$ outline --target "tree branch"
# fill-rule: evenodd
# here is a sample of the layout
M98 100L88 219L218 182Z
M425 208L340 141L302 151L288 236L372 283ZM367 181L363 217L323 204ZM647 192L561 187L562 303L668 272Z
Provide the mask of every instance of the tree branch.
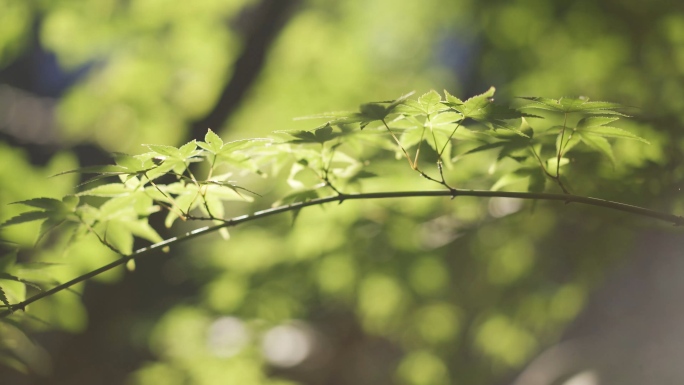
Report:
M263 0L253 9L249 10L249 14L245 16L245 33L242 52L235 62L229 69L230 80L226 84L212 110L203 117L193 122L190 131L191 139L202 140L208 128L218 130L232 113L237 109L245 94L250 88L260 73L271 44L289 20L300 0Z
M684 217L665 213L623 203L596 198L565 194L496 191L482 190L429 190L427 191L408 191L343 194L310 200L259 211L230 219L219 225L201 227L186 233L140 249L131 254L71 280L46 291L41 292L21 302L13 305L7 310L0 312L0 318L5 318L17 310L25 310L26 306L41 299L57 293L112 269L125 264L130 260L141 257L161 248L177 244L218 230L225 227L231 227L254 220L311 206L316 206L328 203L352 200L387 199L414 197L455 197L462 196L485 197L501 197L534 200L559 201L577 203L605 208L660 220L678 226L684 226Z

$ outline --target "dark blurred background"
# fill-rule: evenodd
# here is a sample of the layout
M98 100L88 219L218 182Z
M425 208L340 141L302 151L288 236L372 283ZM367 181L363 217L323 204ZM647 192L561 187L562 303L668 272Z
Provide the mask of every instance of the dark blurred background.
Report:
M680 229L625 215L570 205L459 198L454 201L430 199L395 202L345 202L343 206L303 211L293 227L290 218L273 218L233 230L229 242L212 236L139 261L135 272L116 271L33 305L23 335L13 324L0 324L0 384L29 384L477 384L574 385L683 383L684 308L681 304L684 238ZM141 153L144 143L176 145L202 138L210 127L226 140L263 136L274 130L312 127L292 118L333 110L351 110L363 102L391 99L410 91L445 90L466 98L497 86L497 102L515 103L514 96L584 96L634 107L623 127L647 138L652 144L624 141L615 142L616 165L589 153L572 160L573 189L579 194L617 200L677 214L684 212L681 188L684 184L684 3L660 0L553 1L243 0L201 0L173 3L157 0L24 1L0 0L0 220L21 211L8 203L40 196L60 197L73 192L79 176L48 177L65 170L111 162L110 152ZM37 227L29 224L6 229L2 238L19 245L19 260L61 261L45 273L61 282L116 258L94 240L67 249L68 236L54 237L35 246ZM485 156L481 162L457 163L448 176L461 187L489 188L496 179ZM392 174L367 189L388 190L424 186L414 175L381 162L377 168ZM168 238L191 225L166 230L157 219L161 235ZM255 189L277 196L279 187L256 183ZM233 208L237 214L254 210L243 205Z

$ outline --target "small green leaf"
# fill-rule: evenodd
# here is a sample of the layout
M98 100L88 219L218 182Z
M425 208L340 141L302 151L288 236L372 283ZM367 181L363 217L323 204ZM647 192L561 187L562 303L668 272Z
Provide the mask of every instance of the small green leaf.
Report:
M435 91L433 90L419 97L418 102L421 108L426 115L430 115L440 110L445 108L441 103L441 96Z
M119 183L112 183L98 186L93 188L76 194L78 196L89 196L110 197L114 197L126 195L131 194L131 190L123 184Z
M507 142L501 141L500 142L486 143L488 144L481 145L466 152L458 156L461 157L467 155L476 153L493 149L502 147L507 144Z
M464 104L462 100L450 94L448 91L444 90L444 92L447 104L448 103L452 106L462 105Z
M580 131L579 133L581 141L587 145L591 148L600 152L607 156L611 161L611 162L615 163L615 159L612 150L612 148L608 140L601 136L595 135L587 135Z
M443 111L430 119L430 123L431 123L433 127L449 125L452 125L459 122L463 120L463 116L457 112L451 111Z
M58 227L65 222L65 218L59 218L51 219L53 218L49 218L41 224L41 228L39 232L38 241L39 241L47 234Z
M214 154L217 152L215 148L204 142L199 141L195 143L201 148L213 154Z
M58 210L63 208L64 206L63 202L59 200L51 198L37 198L33 199L15 202L11 204L19 204L32 207L40 208L46 210Z
M580 141L580 137L577 132L572 130L566 129L564 133L558 133L556 141L556 153L560 153L565 154L578 144ZM562 139L563 143L560 143Z
M224 144L222 139L210 129L209 129L206 135L205 136L205 142L212 148L215 153L219 151L223 145Z
M581 119L577 124L577 129L579 130L590 127L601 126L611 123L620 119L619 117L609 116L589 116Z
M323 126L309 131L300 130L290 131L278 131L278 133L284 133L290 135L296 139L289 142L301 144L308 143L317 143L322 144L333 139L337 138L341 134L334 132L332 127L329 123Z
M333 134L333 130L331 126L328 124L325 126L315 130L314 132L316 140L320 143L323 143L333 139L337 136Z
M40 291L44 291L43 290L38 284L15 276L7 273L0 273L0 280L8 280L12 281L19 282L25 285L30 286Z
M186 159L186 160L192 157L199 155L197 151L196 152L197 147L197 143L194 139L179 148L179 153L180 151L181 158Z
M408 99L416 92L412 91L406 94L405 94L394 100L389 102L388 110L392 112L394 108L408 100Z
M559 164L557 156L556 156L549 158L546 162L546 166L548 170L556 170ZM562 167L568 164L569 164L569 159L564 157L563 156L560 160L560 167Z
M576 98L565 97L558 99L552 99L540 97L520 97L532 103L522 107L526 109L538 109L557 112L568 113L582 112L590 114L617 115L622 116L627 116L619 112L614 110L624 108L621 104L596 101L592 102L587 98L582 97Z
M650 144L650 142L644 139L625 130L616 127L604 126L599 126L595 127L589 127L581 131L585 134L588 134L605 137L628 139L636 140L646 144Z
M616 127L606 126L605 125L613 122L619 119L618 117L589 116L582 119L578 122L577 130L585 134L597 135L597 136L617 138L637 140L647 144L651 144L648 141L625 130Z
M144 146L148 148L158 154L162 156L167 156L173 158L181 158L181 154L179 150L175 147L171 146L166 146L159 144L145 144Z
M423 127L419 129L414 129L406 130L400 137L400 142L402 146L406 149L408 149L416 145L422 141L426 139L426 129L427 128Z
M129 227L125 221L117 220L109 220L104 224L104 228L102 232L102 239L110 245L120 253L124 255L129 255L132 251L134 239Z
M162 156L169 157L177 159L183 159L182 155L179 149L175 147L171 146L151 144L147 144L143 146L146 146L152 151Z
M146 240L152 243L158 243L163 241L163 239L149 224L145 219L134 221L129 221L125 222L127 227L131 232L135 236Z
M447 105L467 117L475 119L484 115L487 108L491 105L495 91L495 87L490 87L487 91L482 94L474 96L463 102L459 100L452 102L447 101Z
M485 93L472 97L464 102L452 97L451 102L447 96L447 100L444 104L463 115L464 119L472 119L486 125L490 125L495 129L501 128L512 131L523 137L529 136L518 129L518 128L506 122L508 120L517 119L523 117L539 117L532 115L526 114L514 109L496 104L492 101L495 91L495 87L490 87Z
M371 122L383 120L391 113L393 113L396 107L406 102L413 92L400 96L395 100L361 104L359 112L329 112L322 114L300 118L297 119L305 119L320 118L329 119L328 124L344 124L359 123L361 129L365 128Z
M387 108L381 104L377 103L368 103L360 105L360 114L365 120L370 121L382 120L387 116L389 112Z
M121 167L125 168L126 173L134 173L139 172L144 170L141 160L135 157L122 153L115 153L114 156L116 164Z
M233 141L225 143L221 149L220 154L226 154L240 150L244 150L261 145L267 145L273 142L271 139L263 138L257 138L253 139L246 139Z
M78 196L74 195L67 195L62 198L62 201L66 210L71 211L72 211L78 206L79 200Z
M9 307L10 305L10 304L6 295L5 291L0 286L0 302L2 302L5 306Z
M46 219L50 217L51 213L47 211L33 211L29 212L25 212L11 218L6 221L0 225L0 227L4 227L33 221Z

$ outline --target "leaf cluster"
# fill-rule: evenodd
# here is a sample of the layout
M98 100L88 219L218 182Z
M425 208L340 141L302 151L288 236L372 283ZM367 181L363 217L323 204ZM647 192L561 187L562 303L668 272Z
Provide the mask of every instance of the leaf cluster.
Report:
M465 157L484 152L495 152L495 163L512 160L515 166L507 168L491 186L494 191L526 179L529 192L543 192L549 180L566 193L570 191L560 167L569 164L567 154L583 147L584 151L597 151L614 162L610 139L629 139L649 143L644 139L614 125L620 118L627 117L615 103L589 101L585 98L522 98L526 103L518 108L496 104L494 100L495 88L463 101L444 90L443 96L433 90L414 99L411 92L394 100L362 104L357 112L334 112L313 117L327 119L325 123L311 130L277 131L270 137L239 140L225 142L209 129L203 141L194 140L179 147L150 144L144 146L147 151L138 155L114 154L114 165L84 168L65 172L93 175L76 194L61 199L37 198L16 203L31 209L6 221L1 227L36 221L42 222L39 238L65 224L71 229L73 242L84 236L95 236L102 244L124 257L132 255L136 237L156 244L163 239L148 221L156 212L165 215L164 224L169 228L178 220L207 220L219 224L227 222L225 203L231 201L251 202L257 194L243 184L252 176L265 177L284 174L289 190L274 205L290 204L336 195L341 203L350 188L358 187L363 179L379 176L364 169L367 161L353 152L367 142L380 143L408 161L410 168L425 178L446 188L455 196L459 192L447 180L444 168ZM3 283L0 287L0 300L6 308L12 305ZM1 272L0 279L25 283L6 269ZM435 168L422 167L421 158L433 161ZM420 155L423 146L428 146L430 157ZM543 124L558 119L562 124Z

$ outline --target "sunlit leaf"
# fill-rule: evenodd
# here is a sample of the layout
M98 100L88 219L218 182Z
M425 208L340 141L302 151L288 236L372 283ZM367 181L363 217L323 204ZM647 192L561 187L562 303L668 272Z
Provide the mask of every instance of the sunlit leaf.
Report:
M565 132L557 134L556 145L556 153L561 152L563 155L569 151L579 143L580 143L580 136L575 131L571 130L565 130Z
M117 153L113 155L117 165L124 168L126 172L131 173L136 173L145 170L142 161L138 158L122 153Z
M49 218L41 224L41 228L40 228L38 240L40 240L46 235L52 231L54 230L65 222L65 218L57 218L53 219Z
M558 166L560 164L560 168L570 163L569 159L565 157L561 157L560 162L560 163L559 163L558 158L555 156L550 158L546 160L547 169L550 170L556 170Z
M463 101L455 96L451 95L448 91L444 90L445 97L446 99L446 103L451 106L455 106L462 105L465 103Z
M182 158L186 160L195 156L199 155L200 152L196 151L197 147L197 143L194 139L179 148L179 150L181 157Z
M99 225L96 229L101 231L101 236L105 242L109 244L120 253L124 255L128 255L132 253L134 237L128 225L128 222L114 219L108 221L100 227Z
M175 147L171 146L160 145L152 144L146 144L145 146L149 148L152 151L159 155L179 159L183 159L182 155L179 149Z
M607 139L601 136L595 135L589 135L582 133L584 132L579 131L578 134L582 142L589 146L591 148L596 150L607 156L614 164L615 160L614 155L610 144Z
M495 129L499 128L513 131L522 136L528 136L516 127L505 121L525 117L536 117L502 105L495 104L493 98L495 91L495 87L491 87L485 93L472 97L464 102L459 99L451 97L451 102L448 95L447 100L444 104L463 115L464 119L472 119L483 124L490 125Z
M441 100L441 96L435 91L433 90L418 98L418 103L421 105L422 109L426 115L430 115L440 110L445 109L445 107L440 104Z

